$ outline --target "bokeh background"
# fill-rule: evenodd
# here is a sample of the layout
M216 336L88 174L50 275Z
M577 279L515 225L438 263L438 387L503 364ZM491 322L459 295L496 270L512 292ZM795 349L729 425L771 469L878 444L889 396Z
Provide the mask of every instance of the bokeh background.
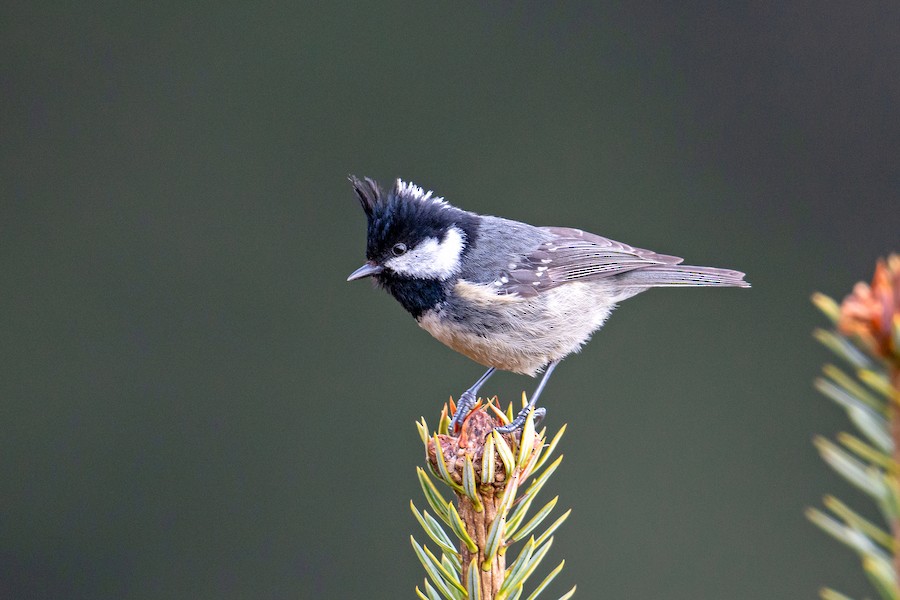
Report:
M388 295L344 278L364 260L364 219L346 180L348 174L410 179L465 208L540 224L578 226L631 244L748 272L752 290L657 290L628 301L587 348L558 368L545 396L551 430L569 422L564 461L551 488L575 512L557 536L546 569L565 557L568 565L552 589L558 595L577 582L580 598L812 598L825 583L856 597L872 595L853 555L806 522L801 511L830 491L862 510L869 503L825 468L809 441L845 426L843 414L810 387L827 354L809 335L823 321L807 300L815 289L840 297L871 274L875 258L899 248L900 9L896 3L532 3L276 2L261 3L4 3L0 20L0 598L44 599L410 598L424 576L407 539L418 530L407 503L420 497L414 469L423 459L414 419L436 420L441 403L470 384L483 369L428 338ZM509 401L535 385L531 379L503 373L483 390Z

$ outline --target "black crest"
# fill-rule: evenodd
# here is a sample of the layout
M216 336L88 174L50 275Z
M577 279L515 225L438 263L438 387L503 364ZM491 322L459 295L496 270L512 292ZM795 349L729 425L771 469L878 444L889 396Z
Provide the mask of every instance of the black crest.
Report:
M401 241L411 247L427 236L441 239L449 227L457 226L464 230L470 244L477 238L475 215L456 208L440 198L413 184L398 179L390 192L386 194L374 179L349 176L350 181L368 219L367 257L371 260L378 260L385 257L393 244Z
M351 183L363 209L367 217L371 219L376 206L382 203L382 192L377 182L370 178L366 177L362 180L351 174L348 178Z

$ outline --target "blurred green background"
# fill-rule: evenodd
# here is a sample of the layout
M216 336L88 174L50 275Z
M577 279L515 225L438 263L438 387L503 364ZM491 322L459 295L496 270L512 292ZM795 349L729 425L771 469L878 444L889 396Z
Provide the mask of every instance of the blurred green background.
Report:
M857 597L871 593L853 555L806 522L801 511L830 491L863 510L870 504L825 468L809 441L846 425L841 412L814 392L810 383L829 356L810 336L824 321L807 301L814 289L841 297L872 272L875 258L899 247L900 9L896 3L804 3L475 3L6 3L0 14L0 597L85 599L410 598L424 574L407 540L418 529L407 504L420 496L414 469L423 459L413 420L423 415L434 424L441 404L470 384L483 369L429 338L388 295L344 278L364 260L364 219L346 180L348 174L410 179L465 208L539 224L575 226L702 264L746 270L752 290L656 290L626 302L582 354L562 363L544 396L551 430L569 422L563 465L551 487L575 513L558 534L546 567L568 560L553 592L579 584L579 598L812 598L824 583ZM536 382L502 373L483 390L509 401Z

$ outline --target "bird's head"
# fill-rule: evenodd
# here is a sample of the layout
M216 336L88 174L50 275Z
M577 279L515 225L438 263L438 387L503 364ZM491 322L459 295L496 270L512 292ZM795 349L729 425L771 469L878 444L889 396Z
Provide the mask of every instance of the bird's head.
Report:
M359 179L351 175L350 180L368 220L366 256L368 261L348 277L349 281L371 276L383 285L398 281L447 281L459 273L464 254L476 235L476 215L457 209L441 198L413 184L397 180L392 190L386 195L377 183L369 178Z

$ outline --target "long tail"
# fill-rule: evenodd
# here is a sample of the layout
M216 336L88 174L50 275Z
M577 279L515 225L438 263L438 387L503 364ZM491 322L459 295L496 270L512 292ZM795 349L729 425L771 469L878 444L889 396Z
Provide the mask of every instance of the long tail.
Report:
M631 271L620 276L621 283L627 286L644 287L672 287L693 286L716 287L750 287L749 283L744 280L745 274L734 270L709 267L674 265L652 265Z

